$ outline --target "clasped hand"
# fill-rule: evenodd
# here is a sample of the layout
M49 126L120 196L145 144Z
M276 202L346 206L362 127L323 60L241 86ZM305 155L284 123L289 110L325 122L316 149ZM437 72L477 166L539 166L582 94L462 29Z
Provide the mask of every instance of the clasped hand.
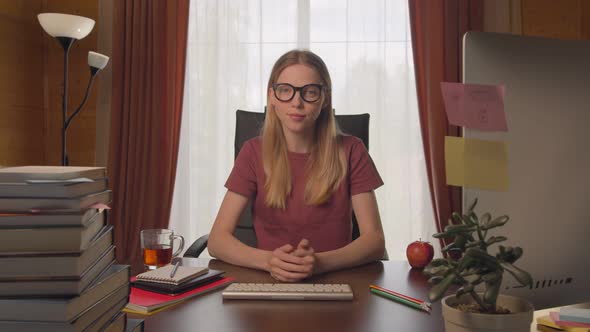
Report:
M296 248L289 244L284 245L272 251L268 263L268 270L274 279L285 282L297 282L310 276L314 273L316 262L316 257L315 252L307 239L302 239Z

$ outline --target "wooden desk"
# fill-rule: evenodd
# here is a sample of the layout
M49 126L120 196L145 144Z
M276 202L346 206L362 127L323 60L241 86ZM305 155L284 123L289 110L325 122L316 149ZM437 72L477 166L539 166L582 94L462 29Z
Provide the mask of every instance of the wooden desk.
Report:
M352 286L355 298L351 302L275 301L256 301L238 300L222 301L221 290L192 299L152 316L128 315L131 317L145 319L145 332L223 331L245 331L249 332L282 331L310 332L349 331L402 331L431 332L444 331L444 323L441 312L440 302L433 303L431 315L371 294L368 290L368 284L376 284L417 298L426 299L429 288L426 277L418 270L412 270L406 261L381 261L348 270L335 272L312 278L309 282L322 283L347 283ZM235 277L237 282L275 282L266 272L237 267L217 260L183 258L182 265L208 266L213 269L226 271L226 276ZM558 308L535 311L531 332L536 332L536 318L560 309ZM139 261L131 267L134 274L143 272L143 265ZM577 307L590 308L590 303L573 305Z
M312 278L309 282L322 283L348 283L353 287L354 301L339 302L321 301L273 301L223 300L219 291L195 298L152 316L130 316L145 319L145 331L151 332L162 331L182 332L187 331L250 331L254 332L275 331L320 332L337 331L411 331L428 332L445 331L439 303L434 303L431 315L371 294L368 289L368 284L376 284L417 298L426 299L429 286L426 278L420 271L411 269L407 262L395 261L382 261L348 270L335 272ZM264 272L233 266L217 260L183 258L183 265L207 265L211 268L226 271L226 275L235 277L237 282L273 282L269 275ZM140 272L136 264L134 272Z

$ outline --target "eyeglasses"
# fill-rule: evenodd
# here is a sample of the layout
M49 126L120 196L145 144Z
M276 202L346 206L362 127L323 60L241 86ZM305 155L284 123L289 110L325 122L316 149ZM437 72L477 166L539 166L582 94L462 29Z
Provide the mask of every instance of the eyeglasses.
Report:
M301 98L308 103L312 103L317 101L321 98L323 86L319 84L308 84L301 87L296 87L290 84L286 83L276 83L272 85L274 91L275 97L279 100L283 102L287 102L292 100L298 90L299 91Z

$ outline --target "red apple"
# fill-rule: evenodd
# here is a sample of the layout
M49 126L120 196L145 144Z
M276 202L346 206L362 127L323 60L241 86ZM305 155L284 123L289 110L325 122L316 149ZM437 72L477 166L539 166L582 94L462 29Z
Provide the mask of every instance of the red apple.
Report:
M424 242L420 240L419 241L415 241L409 244L407 248L406 253L409 263L413 268L422 268L426 266L432 260L434 253L434 249L432 245L428 242Z

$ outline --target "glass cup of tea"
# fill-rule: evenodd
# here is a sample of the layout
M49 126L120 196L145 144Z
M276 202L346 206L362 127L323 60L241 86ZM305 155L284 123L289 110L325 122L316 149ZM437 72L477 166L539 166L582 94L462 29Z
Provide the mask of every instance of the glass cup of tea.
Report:
M140 231L141 245L142 249L144 266L148 269L152 270L171 263L172 258L178 256L182 251L184 247L184 238L180 235L174 235L173 231L169 229L148 229ZM172 251L173 247L173 243L176 238L180 241L178 249L173 253Z

